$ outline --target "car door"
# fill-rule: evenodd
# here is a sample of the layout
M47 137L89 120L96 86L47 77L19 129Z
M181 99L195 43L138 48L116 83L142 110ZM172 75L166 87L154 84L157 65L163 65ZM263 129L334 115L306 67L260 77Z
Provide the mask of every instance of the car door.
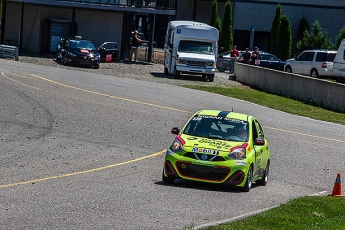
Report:
M98 49L99 54L100 52L101 61L104 62L109 62L116 61L118 54L117 46L117 42L104 42Z
M284 64L282 64L281 60L277 57L271 54L267 54L266 56L267 58L266 57L268 65L267 69L268 68L282 71L284 70Z
M315 52L311 51L310 52L306 52L306 56L304 61L301 64L302 74L309 75L310 73L311 68L312 68L314 57Z
M254 179L259 176L263 174L263 170L265 170L268 154L268 143L266 142L262 145L256 145L254 140L258 138L265 139L264 135L263 130L258 120L254 119L253 118L252 124L253 144L255 154L254 167L253 175Z

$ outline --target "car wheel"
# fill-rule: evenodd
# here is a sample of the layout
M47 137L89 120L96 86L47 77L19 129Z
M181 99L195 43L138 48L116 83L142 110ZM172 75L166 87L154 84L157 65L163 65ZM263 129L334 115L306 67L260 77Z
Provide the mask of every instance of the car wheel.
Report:
M245 184L242 188L241 186L241 191L245 192L249 192L249 190L250 190L252 186L253 170L252 166L250 166L247 176L247 179Z
M312 69L310 73L310 77L317 78L319 78L319 75L317 70L316 69Z
M209 81L209 82L213 82L214 80L214 74L209 74L211 75L207 75L207 77Z
M101 66L98 64L96 64L92 66L92 68L97 69Z
M166 67L164 67L164 75L168 75L168 68Z
M165 183L169 184L173 184L175 182L175 178L167 176L165 176L164 172L164 168L163 170L162 175L162 181Z
M65 66L69 66L68 65L67 57L64 57L63 59L63 63Z
M59 57L58 53L56 53L56 61L61 61L61 59Z
M224 72L226 70L223 68L219 67L218 70L220 72Z
M180 71L175 70L174 77L176 79L178 79L180 76Z
M290 66L287 66L285 70L286 72L291 73L292 73L292 70Z
M264 172L264 177L261 179L255 182L257 185L261 186L265 186L267 184L269 171L269 167L270 161L268 160L265 171Z

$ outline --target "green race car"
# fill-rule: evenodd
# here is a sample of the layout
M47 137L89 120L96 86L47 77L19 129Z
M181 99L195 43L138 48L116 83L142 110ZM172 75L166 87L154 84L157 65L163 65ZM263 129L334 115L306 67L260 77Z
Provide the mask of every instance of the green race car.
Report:
M239 187L243 191L248 192L251 188L253 182L262 186L266 185L268 179L270 160L270 154L268 144L261 126L257 118L249 115L226 111L214 110L200 110L192 116L181 130L175 127L171 131L176 137L166 151L162 179L164 183L173 184L177 178L203 182L225 184Z

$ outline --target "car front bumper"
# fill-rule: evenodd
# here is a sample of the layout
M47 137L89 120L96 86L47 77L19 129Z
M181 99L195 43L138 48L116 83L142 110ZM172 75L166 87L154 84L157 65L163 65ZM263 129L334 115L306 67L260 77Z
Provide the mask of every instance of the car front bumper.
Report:
M203 182L231 185L243 187L246 181L246 177L249 169L249 165L246 161L242 160L209 161L194 160L188 157L182 156L176 153L172 155L166 154L164 165L164 172L165 176Z

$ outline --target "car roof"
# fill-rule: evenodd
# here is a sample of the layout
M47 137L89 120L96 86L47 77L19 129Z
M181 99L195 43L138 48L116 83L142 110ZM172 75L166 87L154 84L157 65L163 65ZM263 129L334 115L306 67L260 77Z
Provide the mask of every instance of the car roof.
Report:
M331 50L317 49L313 49L311 50L305 50L302 52L317 52L315 51L320 52L335 52L336 54L337 50Z
M220 110L200 110L194 114L194 116L197 115L211 116L220 117L224 117L236 119L246 121L252 120L253 116L246 114L235 112L226 111Z

